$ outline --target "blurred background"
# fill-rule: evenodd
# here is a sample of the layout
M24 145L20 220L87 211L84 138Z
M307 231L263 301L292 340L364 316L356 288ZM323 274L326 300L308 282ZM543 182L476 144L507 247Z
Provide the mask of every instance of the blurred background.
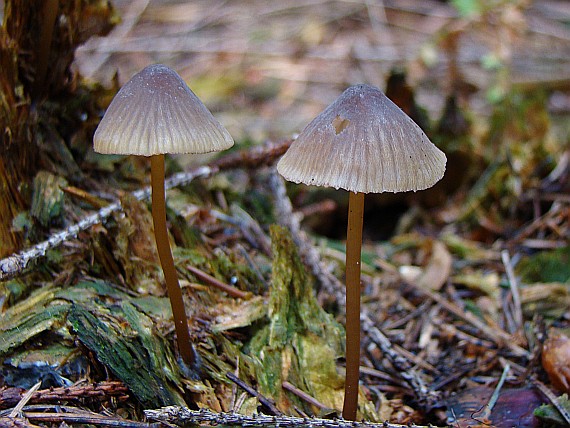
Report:
M477 113L489 113L488 102L496 100L514 86L552 89L551 109L568 109L570 102L568 97L570 70L570 3L566 1L542 0L458 0L446 2L430 0L351 0L219 1L118 0L113 2L122 20L107 37L91 39L77 51L76 66L85 77L107 84L115 77L120 85L149 63L163 63L175 69L218 116L237 139L283 138L301 130L307 122L350 85L365 82L385 89L391 70L406 72L406 81L414 88L417 103L429 112L429 118L434 121L441 116L446 97L452 93Z

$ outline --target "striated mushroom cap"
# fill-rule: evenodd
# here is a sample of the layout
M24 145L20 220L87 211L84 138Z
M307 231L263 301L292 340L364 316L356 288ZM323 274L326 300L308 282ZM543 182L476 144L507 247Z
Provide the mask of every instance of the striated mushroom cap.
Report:
M344 189L355 192L370 193L415 191L429 188L442 178L445 171L446 155L432 144L420 127L378 89L361 83L347 89L305 128L277 164L277 170L286 179L293 182Z
M94 135L94 148L96 152L108 154L130 154L148 156L169 153L205 153L224 150L232 146L234 142L227 130L221 125L175 71L161 64L149 65L131 78L119 91L109 106Z

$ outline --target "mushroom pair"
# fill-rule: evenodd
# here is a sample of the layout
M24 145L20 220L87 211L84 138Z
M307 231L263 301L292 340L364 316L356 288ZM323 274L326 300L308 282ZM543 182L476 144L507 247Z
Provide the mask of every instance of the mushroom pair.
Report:
M94 150L100 153L111 154L139 155L151 158L152 213L157 250L164 275L168 294L172 308L179 351L182 360L190 367L194 367L195 357L189 333L187 316L169 242L166 224L164 153L205 153L225 150L234 144L232 137L216 120L209 111L175 71L163 65L158 64L145 67L121 88L109 106L94 135Z
M366 84L350 87L306 127L277 165L277 169L287 180L312 185L342 188L349 191L349 208L346 259L347 312L346 317L346 375L343 417L352 421L356 418L360 352L360 271L364 194L369 193L415 191L429 188L444 176L446 156L432 144L420 128L379 90ZM151 157L152 212L157 247L173 312L180 355L186 364L193 367L195 359L189 335L187 318L170 247L166 225L164 177L164 153L203 153L223 150L233 146L233 139L174 71L163 65L152 65L144 69L123 86L111 103L94 135L94 147L97 152L111 154L131 154Z
M398 192L422 190L432 186L441 179L445 171L446 155L431 143L420 127L378 89L368 85L361 84L349 88L310 123L301 133L278 163L277 170L286 179L296 183L345 189L349 191L349 205L346 252L346 373L343 418L355 421L357 408L360 352L360 272L364 198L364 193Z

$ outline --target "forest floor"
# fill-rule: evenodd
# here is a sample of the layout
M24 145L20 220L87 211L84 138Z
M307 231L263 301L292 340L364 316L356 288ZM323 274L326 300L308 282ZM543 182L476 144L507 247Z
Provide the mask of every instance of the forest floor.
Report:
M120 21L107 36L91 38L77 50L73 69L82 95L96 98L79 129L60 128L50 134L40 127L41 138L63 151L46 155L27 190L28 208L13 220L29 249L90 218L61 242L0 281L0 422L17 426L139 426L143 421L165 426L185 423L338 426L344 390L344 260L348 195L344 192L285 183L272 166L298 132L351 84L366 83L382 88L448 156L446 176L430 190L415 193L366 195L362 265L362 346L359 420L394 424L518 427L566 426L570 420L570 262L570 4L563 1L441 1L400 0L200 1L114 0ZM167 174L180 180L167 191L169 229L199 363L189 368L179 364L169 304L154 244L148 194L149 166L145 159L95 154L91 149L91 134L116 90L134 74L151 63L163 63L177 71L232 135L237 143L228 154L168 157Z

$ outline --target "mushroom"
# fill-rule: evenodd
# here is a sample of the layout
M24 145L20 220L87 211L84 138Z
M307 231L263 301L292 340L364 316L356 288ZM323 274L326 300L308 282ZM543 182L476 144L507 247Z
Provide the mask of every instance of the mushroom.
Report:
M364 194L370 193L416 191L431 187L443 177L447 157L433 144L419 127L378 89L368 85L361 84L350 87L311 122L305 128L277 164L277 170L286 179L296 183L345 189L349 191L349 206L346 251L346 375L343 417L348 420L355 420L357 407L360 351L360 271Z
M195 358L194 352L190 339L187 316L169 242L166 223L164 153L204 153L225 150L233 145L233 139L175 71L161 64L149 65L130 79L119 91L109 106L94 135L94 148L96 152L108 154L143 155L151 158L152 213L155 237L159 258L164 274L166 285L172 308L180 356L189 367L194 366Z

